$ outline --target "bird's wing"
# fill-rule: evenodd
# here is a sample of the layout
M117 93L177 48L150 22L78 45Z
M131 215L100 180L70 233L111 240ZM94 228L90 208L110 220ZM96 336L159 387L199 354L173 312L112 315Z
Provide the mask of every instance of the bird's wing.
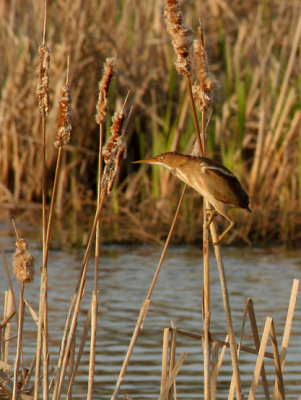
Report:
M205 168L204 181L208 191L218 200L226 204L244 208L248 208L248 202L249 200L247 195L244 191L236 177L229 170L225 168L221 168L218 166L208 166Z

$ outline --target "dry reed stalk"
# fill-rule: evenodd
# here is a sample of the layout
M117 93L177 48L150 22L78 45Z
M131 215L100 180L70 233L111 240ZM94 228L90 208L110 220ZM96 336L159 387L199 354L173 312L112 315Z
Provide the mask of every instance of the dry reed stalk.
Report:
M248 399L249 400L255 399L256 390L258 385L259 378L260 372L262 368L265 350L268 342L269 334L272 338L273 350L273 357L276 369L277 378L278 384L280 387L280 399L282 400L285 398L284 394L283 385L283 381L281 372L279 356L277 346L273 320L271 317L267 317L261 341L257 359L250 388Z
M46 210L46 120L49 110L49 73L50 55L50 51L46 45L46 37L47 15L47 0L45 0L44 9L43 41L41 46L39 47L38 56L39 63L38 66L38 72L36 93L38 98L40 114L42 123L42 194L42 207L43 241L43 253L45 252L46 240L47 219Z
M74 335L71 346L69 354L68 365L68 369L67 382L70 382L72 375L73 375L74 365L75 349L76 335ZM68 400L72 400L72 390L73 386L72 385L68 385L68 396L66 397Z
M97 328L98 303L98 289L94 289L92 294L91 305L92 312L91 323L90 347L90 356L89 369L88 386L87 399L92 400L93 398L93 392L95 361L96 336ZM95 263L99 261L95 260ZM98 268L96 272L97 274L98 272ZM97 259L100 256L98 255ZM98 282L97 280L94 282Z
M211 368L210 383L211 387L210 390L211 396L211 400L215 400L216 398L217 379L218 375L218 368L217 370L218 364L219 344L218 342L214 341L212 347L212 357Z
M26 390L29 383L30 379L33 374L33 372L35 365L35 357L34 357L30 365L30 367L28 371L27 375L24 380L22 386L22 390Z
M20 289L20 301L19 306L18 325L17 348L15 361L14 368L14 382L12 399L15 400L17 399L18 384L18 374L20 359L22 356L22 338L23 330L24 308L24 284L29 283L33 280L34 276L34 258L28 250L27 242L23 239L20 239L13 221L14 226L17 238L16 245L16 249L13 258L13 270L15 275L21 286Z
M248 298L246 301L243 315L241 332L239 345L238 346L238 358L240 357L240 353L242 349L242 341L244 333L245 324L247 319L247 315L249 315L255 347L258 354L260 345L260 341L258 331L254 309L252 299ZM265 370L264 363L262 363L262 367L260 372L265 395L265 398L269 400L270 398L269 390ZM235 386L234 375L233 373L232 377L230 389L228 397L229 400L234 399Z
M85 323L85 324L81 338L79 349L77 355L76 361L73 368L71 377L70 378L68 383L67 398L67 399L71 398L71 392L75 377L78 370L78 368L80 364L81 357L83 353L85 345L88 336L89 328L91 323L91 319L92 299L91 302L90 307L89 309Z
M261 98L259 113L259 122L257 138L255 153L250 176L249 194L251 201L255 193L257 186L258 175L260 170L260 166L262 159L263 150L264 142L264 135L266 119L266 109L265 100L262 95ZM248 228L249 228L247 233L249 232L251 220L249 218L248 223Z
M247 309L249 316L255 347L258 353L260 346L260 342L258 330L253 303L252 299L247 299ZM267 379L266 376L265 368L264 367L264 362L262 365L261 373L262 383L264 388L265 396L268 400L270 398Z
M4 330L2 338L3 338L3 344L2 359L5 364L8 364L9 348L10 341L11 337L11 324L10 322L3 325ZM5 320L13 313L15 314L16 312L14 308L13 297L11 290L5 292L4 315L4 320Z
M63 383L66 371L70 349L75 332L77 322L77 318L79 313L84 291L89 256L97 225L106 195L110 193L122 159L126 151L125 130L122 131L124 118L124 110L115 114L113 118L113 123L111 129L111 135L104 150L104 158L106 165L103 173L101 197L96 210L93 223L89 237L79 278L70 308L74 308L68 337L66 344L61 360L60 376L56 383L56 387L53 396L53 400L60 398Z
M188 353L182 352L173 370L166 383L164 388L160 395L158 400L166 400L167 396L168 398L168 393L174 382L184 361L187 356Z
M99 84L99 96L97 106L96 121L99 125L99 141L98 164L97 193L97 203L99 206L102 190L101 186L102 168L102 157L104 133L104 126L106 118L108 103L108 94L110 82L112 78L117 72L117 58L107 58L104 67L103 77ZM98 301L98 274L99 268L100 246L100 221L98 221L96 226L95 247L94 285L92 296L91 338L90 339L90 354L89 369L88 388L87 399L92 400L93 396L94 373L95 363L96 329L97 331Z
M242 396L241 390L240 377L237 355L235 339L232 321L229 299L225 273L222 257L219 244L218 246L214 246L215 257L218 265L220 279L225 312L228 332L230 344L231 356L233 371L235 379L235 384L236 390L237 400L241 400ZM217 234L215 224L210 224L210 228L211 234L213 241L217 241Z
M284 369L287 349L288 347L293 318L296 304L299 285L299 280L295 279L292 287L290 300L288 308L287 316L284 330L281 348L280 355L281 371L284 372ZM279 398L279 387L276 379L275 381L273 399L275 400Z
M172 321L171 324L171 337L170 354L169 373L169 377L170 377L175 365L176 345L176 336L177 332L176 331L176 327ZM175 400L177 399L176 380L174 380L173 389L173 399ZM172 396L172 389L170 389L168 397L168 400L171 400Z
M19 313L18 326L18 330L17 347L16 356L14 366L14 383L13 387L12 400L17 400L18 382L18 372L20 359L22 350L21 346L22 346L23 321L24 311L24 301L23 297L24 293L24 281L21 282L20 297Z
M39 390L40 370L42 346L43 346L43 395L44 399L48 400L48 389L49 385L48 370L48 362L49 358L48 349L48 333L47 310L47 268L49 248L50 236L53 218L55 200L57 191L59 174L61 165L63 145L69 143L72 128L71 123L71 89L69 86L69 58L68 56L66 83L61 90L59 101L59 110L57 132L55 147L58 148L58 152L56 168L50 205L45 243L45 250L43 253L43 265L41 269L41 284L39 310L39 319L37 339L36 364L35 379L35 387L34 400L38 400L39 396Z
M261 172L265 179L268 179L270 178L269 173L267 178L265 176L264 172L270 171L270 168L267 168L271 163L273 157L277 149L277 146L281 136L285 122L288 118L291 111L295 104L297 96L295 88L291 88L288 94L285 102L283 106L283 109L273 133L273 135L269 144L268 153L266 154L262 164Z
M183 200L187 186L185 183L172 223L162 251L161 256L159 261L149 290L146 299L142 303L137 321L132 335L128 349L121 368L115 387L111 400L116 400L119 392L120 387L124 378L129 361L133 351L134 347L143 325L150 303L151 296L153 291L164 259L166 254L167 249L171 239L172 234L174 230L176 222Z
M168 363L169 343L169 335L170 331L168 327L163 330L163 339L162 354L162 358L161 377L161 386L160 393L162 394L163 391L166 384L168 373Z
M204 327L203 340L204 366L204 400L211 400L210 367L211 352L210 333L210 292L209 239L207 221L207 210L211 207L205 199L203 202L203 323ZM205 111L212 106L212 91L214 87L214 82L210 75L207 63L207 58L204 43L202 27L200 23L198 30L199 36L199 40L194 42L194 54L196 59L197 71L197 81L192 88L192 92L193 98L202 116L202 147L199 143L199 149L200 155L204 155L206 151Z
M285 73L281 88L280 93L278 97L273 116L271 122L271 130L267 137L267 147L269 147L271 138L280 114L283 107L283 103L285 100L287 91L289 87L289 82L293 68L294 67L298 49L300 43L301 31L301 16L299 16L291 48L290 54Z
M74 310L75 303L76 299L76 293L77 295L76 291L72 298L68 312L68 314L66 318L64 330L61 342L60 349L59 357L57 366L57 370L56 375L55 384L53 392L53 399L57 398L59 382L60 378L61 368L62 370L63 356L64 356L67 342L68 332L70 325L73 310Z

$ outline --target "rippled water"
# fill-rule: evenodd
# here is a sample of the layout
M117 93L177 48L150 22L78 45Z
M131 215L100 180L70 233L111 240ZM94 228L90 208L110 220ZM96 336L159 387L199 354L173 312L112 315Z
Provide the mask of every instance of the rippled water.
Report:
M180 329L198 334L202 333L202 265L201 252L197 247L181 246L170 248L152 296L151 304L143 330L137 341L125 379L121 387L121 394L130 393L133 399L151 399L159 397L160 383L162 342L163 328L170 326L170 320ZM161 249L143 246L118 246L102 246L100 273L100 298L96 356L96 368L95 399L109 399L112 393L138 316L141 303L146 296L161 253ZM293 279L301 277L301 251L285 252L275 249L266 250L225 248L223 254L235 333L238 341L245 300L250 296L253 300L260 336L267 316L273 316L280 346ZM51 364L55 366L65 318L81 266L81 255L51 251L49 258L49 349L51 356ZM178 398L188 400L202 397L202 359L201 344L194 339L177 336L177 358L183 351L189 352L177 379ZM301 322L300 301L298 297L285 370L286 395L288 399L297 399L301 394ZM211 258L211 333L214 338L224 340L226 333L226 324L216 261ZM24 330L24 358L29 363L34 355L35 345L32 319L27 312ZM243 390L246 396L256 358L252 355L242 352L240 364ZM218 399L226 399L230 380L231 362L228 349L218 382ZM86 393L89 349L87 345L74 390L75 398L80 398ZM88 311L93 277L93 262L89 267L85 298L80 315L78 327L81 332ZM25 290L25 297L36 310L38 309L39 289L39 276ZM1 263L0 297L2 303L4 291L8 286ZM242 344L253 346L250 334ZM268 373L274 369L268 360L265 364ZM36 250L37 266L41 261L41 254ZM258 398L263 397L259 388ZM249 323L246 332L251 333ZM6 254L11 260L12 254Z

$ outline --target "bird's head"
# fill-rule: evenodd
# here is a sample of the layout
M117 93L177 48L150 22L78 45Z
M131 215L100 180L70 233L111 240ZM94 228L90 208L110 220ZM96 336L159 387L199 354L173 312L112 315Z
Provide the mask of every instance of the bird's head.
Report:
M169 153L164 153L149 159L135 161L132 163L145 163L159 165L171 170L172 169L177 168L179 165L183 160L181 159L186 156L184 156L180 154L172 152L167 152Z

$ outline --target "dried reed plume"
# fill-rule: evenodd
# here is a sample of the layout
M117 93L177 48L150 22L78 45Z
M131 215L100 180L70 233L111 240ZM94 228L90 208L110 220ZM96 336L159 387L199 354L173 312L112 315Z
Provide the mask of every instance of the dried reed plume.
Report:
M203 32L200 24L198 31L200 36L199 40L194 42L194 52L196 60L197 72L197 76L198 82L195 82L192 88L193 95L196 105L200 111L204 111L211 107L212 103L212 91L216 86L216 82L212 77L208 69L207 56L205 51L203 37Z
M124 131L122 131L123 124L125 117L124 111L122 110L118 113L116 112L112 118L111 135L106 144L103 150L103 154L105 165L104 171L102 179L102 192L105 196L110 193L116 176L118 172L121 161L123 157L126 157L127 148L126 139L125 141Z
M104 65L104 70L102 79L99 84L99 95L98 102L96 108L97 111L96 116L96 121L99 125L105 121L106 113L108 105L108 92L111 79L116 74L118 65L117 58L113 57L114 58L107 58Z
M59 102L59 112L57 129L57 133L55 145L58 148L65 144L68 144L71 136L71 132L72 128L71 121L72 114L71 109L71 88L67 84L62 87Z
M33 280L34 276L34 258L31 254L27 249L27 242L23 239L18 239L16 242L16 250L13 257L13 263L14 273L19 281L23 283L29 283Z
M50 54L50 50L45 45L39 46L38 57L39 62L38 67L38 75L36 93L38 98L40 114L43 119L47 116L49 109L49 72Z
M180 10L177 0L166 0L166 3L164 11L164 15L167 21L167 29L171 37L175 53L177 57L175 64L178 73L183 75L190 76L191 68L191 61L189 55L189 48L192 43L192 37L191 39L192 32L189 27L185 27L182 23L182 13Z

